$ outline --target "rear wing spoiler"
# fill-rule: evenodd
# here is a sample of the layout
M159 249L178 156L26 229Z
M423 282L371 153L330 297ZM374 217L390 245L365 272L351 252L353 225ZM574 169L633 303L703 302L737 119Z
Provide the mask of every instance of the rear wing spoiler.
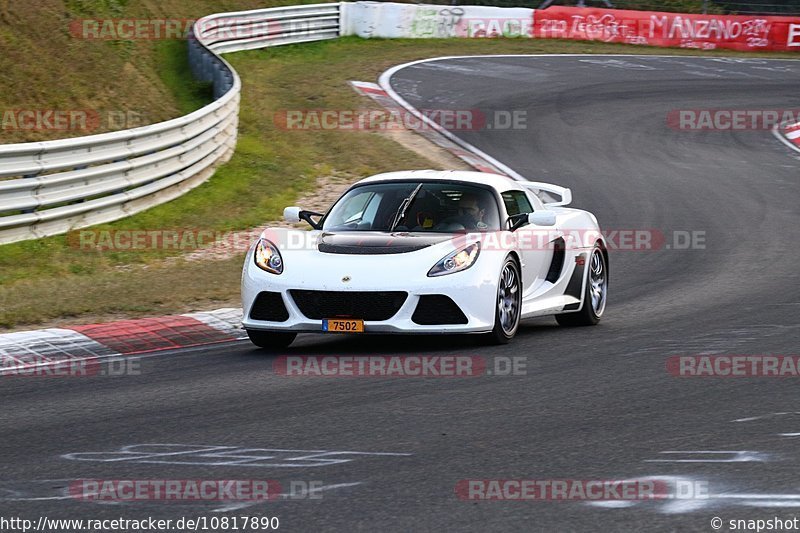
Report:
M572 201L572 194L571 189L552 184L537 182L521 181L520 183L524 188L535 191L542 201L546 206L564 206L569 205ZM554 201L550 195L551 193L560 197L560 201ZM546 195L542 195L541 193L547 193Z

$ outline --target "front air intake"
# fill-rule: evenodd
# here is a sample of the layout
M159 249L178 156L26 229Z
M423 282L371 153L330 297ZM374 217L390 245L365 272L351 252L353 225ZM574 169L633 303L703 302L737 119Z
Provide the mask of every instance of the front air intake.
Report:
M250 312L250 318L254 320L278 322L283 322L289 319L289 315L280 292L269 292L265 291L258 294Z
M467 324L468 320L462 311L452 299L444 295L422 295L420 298L415 311L412 317L412 321L421 325L437 325L460 324Z

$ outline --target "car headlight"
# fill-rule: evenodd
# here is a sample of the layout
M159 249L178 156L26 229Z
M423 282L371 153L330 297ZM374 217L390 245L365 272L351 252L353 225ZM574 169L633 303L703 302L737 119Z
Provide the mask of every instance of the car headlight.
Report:
M480 243L476 242L459 250L454 251L446 256L433 266L428 273L428 277L432 277L450 274L462 271L468 269L475 263L480 251Z
M255 262L257 266L266 271L275 274L282 274L284 266L281 255L276 246L268 240L261 238L257 243L254 255Z

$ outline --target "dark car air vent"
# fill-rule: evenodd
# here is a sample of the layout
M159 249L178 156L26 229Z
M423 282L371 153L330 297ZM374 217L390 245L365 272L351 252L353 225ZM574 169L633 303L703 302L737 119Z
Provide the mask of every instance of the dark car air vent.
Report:
M422 295L420 298L415 311L412 317L412 321L421 325L467 324L468 320L464 313L452 299L445 295Z

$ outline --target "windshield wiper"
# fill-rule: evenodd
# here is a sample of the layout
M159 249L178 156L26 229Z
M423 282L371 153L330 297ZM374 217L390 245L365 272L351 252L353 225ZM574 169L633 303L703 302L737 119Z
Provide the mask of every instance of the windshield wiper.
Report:
M421 189L424 183L420 183L409 196L402 201L396 213L391 226L390 225L389 232L391 233L395 228L404 218L408 209L418 193Z

